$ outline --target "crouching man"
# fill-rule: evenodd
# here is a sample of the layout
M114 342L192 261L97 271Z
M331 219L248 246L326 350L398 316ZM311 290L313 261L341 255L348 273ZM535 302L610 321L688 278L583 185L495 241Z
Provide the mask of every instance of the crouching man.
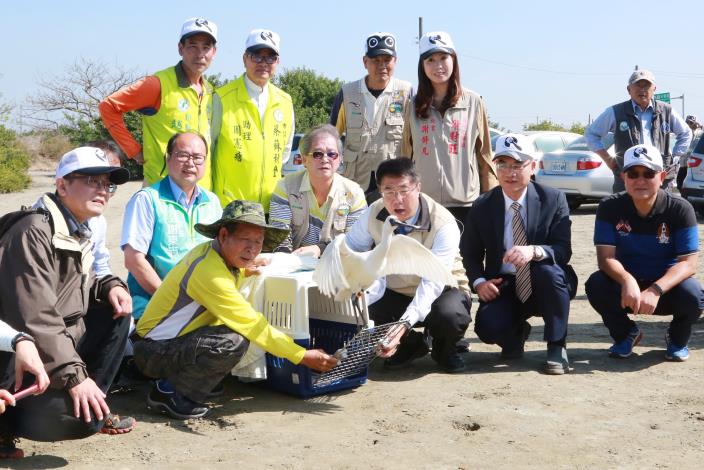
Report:
M271 251L288 236L288 230L276 228L266 224L263 208L259 203L237 200L228 204L219 220L209 225L196 224L195 229L201 234L214 240L197 245L171 270L153 296L138 324L137 333L142 339L135 344L135 363L145 375L158 379L147 398L148 406L178 419L203 417L210 410L203 402L214 388L242 358L251 342L272 354L320 371L326 371L338 364L336 359L320 350L306 350L294 343L293 339L270 325L262 314L254 310L239 292L238 287L245 274L245 268L251 267L262 250Z
M28 333L24 339L34 341L52 385L44 394L26 398L0 417L0 456L19 457L21 453L15 446L15 440L20 437L40 441L56 441L85 438L98 432L117 434L128 432L135 427L135 419L111 414L105 397L120 364L129 330L130 298L125 284L117 277L108 275L97 278L92 268L93 260L91 234L87 221L102 214L115 188L130 179L127 169L111 166L103 150L93 147L81 147L64 154L57 168L55 192L43 194L35 208L7 214L0 223L0 319L16 329ZM0 388L24 388L36 380L28 376L17 378L13 358L0 354ZM107 308L89 310L89 304L101 304Z

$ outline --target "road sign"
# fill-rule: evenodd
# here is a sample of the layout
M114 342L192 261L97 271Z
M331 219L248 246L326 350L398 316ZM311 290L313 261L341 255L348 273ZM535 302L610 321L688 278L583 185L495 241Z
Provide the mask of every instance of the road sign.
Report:
M664 93L657 93L654 95L654 99L662 102L669 103L670 103L670 95L669 91Z

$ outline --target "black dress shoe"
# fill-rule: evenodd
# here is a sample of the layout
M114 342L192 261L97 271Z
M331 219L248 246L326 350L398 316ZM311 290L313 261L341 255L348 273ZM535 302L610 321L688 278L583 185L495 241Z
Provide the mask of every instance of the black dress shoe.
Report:
M428 346L423 339L423 335L415 331L410 330L401 342L395 354L384 361L384 368L391 370L400 369L409 366L411 362L428 354L429 350Z
M433 346L431 354L432 359L441 366L444 371L448 373L456 373L464 371L466 368L465 364L460 354L457 350L456 342L444 342L433 338Z
M520 344L514 347L506 348L502 348L500 356L502 359L509 360L513 360L522 358L524 354L525 343L529 336L532 328L530 324L525 320L523 326L523 331L522 340Z

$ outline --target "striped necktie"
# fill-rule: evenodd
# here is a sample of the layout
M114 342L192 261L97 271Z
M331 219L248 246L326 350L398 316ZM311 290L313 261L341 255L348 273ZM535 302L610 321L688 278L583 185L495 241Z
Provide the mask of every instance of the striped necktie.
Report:
M517 268L516 277L516 293L518 298L524 303L529 299L532 293L530 274L530 262L520 268ZM521 205L517 202L513 202L511 208L513 211L512 222L513 242L514 246L527 246L527 237L524 225L520 213Z

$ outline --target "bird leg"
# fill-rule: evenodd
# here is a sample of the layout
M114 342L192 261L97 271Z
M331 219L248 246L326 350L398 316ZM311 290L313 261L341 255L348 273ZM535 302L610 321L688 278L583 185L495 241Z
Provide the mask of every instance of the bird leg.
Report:
M364 327L364 319L361 305L360 304L360 300L365 293L362 291L357 291L352 297L352 304L355 315L355 318L358 330Z

